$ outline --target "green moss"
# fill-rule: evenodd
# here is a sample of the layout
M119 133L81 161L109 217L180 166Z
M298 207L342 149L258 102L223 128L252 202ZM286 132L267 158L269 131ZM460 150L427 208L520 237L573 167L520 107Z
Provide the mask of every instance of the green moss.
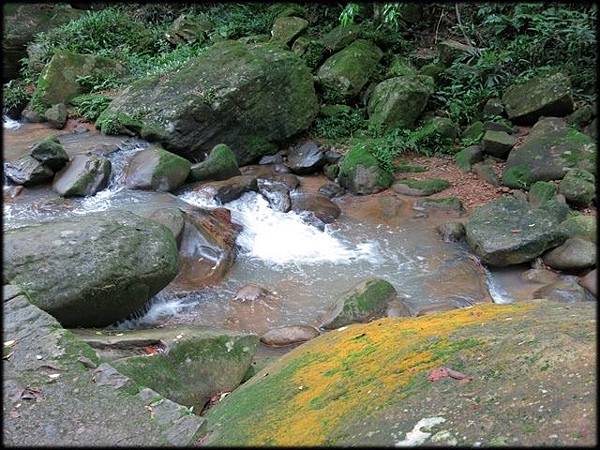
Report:
M538 181L533 184L530 188L529 193L529 200L533 207L538 207L550 200L554 199L556 195L557 191L557 186L552 183L542 181Z
M445 197L447 198L429 199L418 200L418 205L427 208L435 208L447 210L462 211L463 207L462 203L460 199L456 197Z
M105 110L100 115L96 121L95 125L103 134L112 135L123 134L129 132L127 131L139 134L144 126L141 121L123 112L112 112Z
M503 184L509 187L521 189L527 189L532 181L532 176L530 171L528 167L523 165L517 165L508 169L503 173L502 180Z
M405 178L403 179L399 179L397 183L407 185L408 187L422 191L422 195L430 195L435 193L440 192L450 187L450 183L447 180L435 178L421 180L409 179Z
M560 227L568 238L577 237L588 240L593 242L597 242L597 221L594 216L590 216L578 214L575 214L560 223Z
M483 123L480 121L476 121L464 130L461 136L463 140L468 140L470 145L474 144L479 142L483 136L484 132L485 132Z
M342 177L352 178L358 166L369 167L378 167L378 172L377 185L381 187L389 187L393 181L393 175L380 167L376 158L362 146L355 146L345 155L340 164L339 176Z

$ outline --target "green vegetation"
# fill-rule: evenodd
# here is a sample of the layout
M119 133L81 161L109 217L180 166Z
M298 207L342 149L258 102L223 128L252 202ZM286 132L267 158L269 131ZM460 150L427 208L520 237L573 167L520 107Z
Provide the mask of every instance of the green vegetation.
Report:
M76 107L77 114L90 121L95 121L106 108L110 102L112 98L99 94L83 94L72 99L70 103Z

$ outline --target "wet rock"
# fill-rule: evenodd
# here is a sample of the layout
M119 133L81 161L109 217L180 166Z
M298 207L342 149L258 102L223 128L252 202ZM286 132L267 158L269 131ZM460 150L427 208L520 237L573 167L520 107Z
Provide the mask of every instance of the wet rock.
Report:
M568 271L576 271L595 267L596 263L596 245L589 241L584 240L580 238L571 238L566 240L563 244L547 253L543 257L544 263L548 266L554 269Z
M74 330L75 334L94 348L98 353L121 373L143 386L149 387L166 398L200 411L213 395L231 391L239 385L254 356L258 342L258 336L247 333L241 333L205 327L171 327L156 329L121 331L119 336L109 332L99 335L92 331L84 330Z
M64 167L69 161L69 157L64 148L56 136L52 136L36 144L31 148L30 155L54 171L57 171Z
M266 155L262 157L259 161L259 165L281 164L283 164L284 161L282 153L278 153L274 155Z
M598 278L597 273L597 269L594 269L585 276L580 278L578 282L582 286L592 294L596 297L597 295L597 280Z
M563 119L548 117L538 121L524 141L522 145L510 152L503 175L503 184L515 188L526 188L535 181L561 180L570 168L580 168L595 174L595 157L596 147L593 140L588 136L568 127Z
M117 96L95 123L105 132L120 129L121 121L136 117L141 126L140 135L146 139L159 142L168 150L191 159L199 158L216 145L225 143L233 150L240 165L246 164L276 151L279 144L308 128L317 114L318 105L311 73L302 60L289 51L266 44L252 45L230 40L213 44L204 52L173 72L151 75L131 85Z
M447 222L436 227L436 230L440 235L445 242L456 242L460 240L464 237L465 233L465 228L463 224L459 222Z
M595 243L597 238L597 224L596 217L586 215L578 214L569 216L567 219L560 224L561 231L569 238L578 237Z
M60 171L55 175L52 187L54 191L58 192L62 197L79 196L90 196L95 194L106 187L110 178L111 165L110 161L106 158L94 155L78 154Z
M546 251L559 245L567 238L559 229L558 225L565 218L567 211L559 208L555 210L551 208L531 208L527 202L508 197L501 197L474 210L465 226L467 241L471 248L485 263L495 266L505 266L530 261ZM554 202L548 202L546 206Z
M190 174L189 178L193 181L207 181L211 180L218 181L225 180L231 177L241 175L237 162L236 157L232 150L226 144L219 144L212 149L206 160L191 166Z
M166 227L128 212L111 211L40 223L8 231L4 235L4 279L21 285L27 292L32 302L55 317L65 326L106 326L139 309L152 296L168 284L177 272L178 264L177 247L173 235Z
M166 208L161 208L151 211L147 218L151 220L167 227L173 234L177 243L180 244L185 221L183 212L177 208L165 207Z
M357 322L366 322L375 319L384 315L390 301L396 298L397 293L394 287L388 282L384 280L376 278L371 278L360 283L340 297L336 302L336 307L337 311L332 319L324 324L323 328L330 329L334 329Z
M310 141L300 146L292 147L288 154L286 164L291 170L293 172L300 175L309 174L318 171L325 163L324 153L315 142Z
M450 185L449 181L437 178L431 178L429 179L420 180L412 179L399 179L392 185L392 189L397 193L412 196L427 196L447 189Z
M552 301L566 303L574 303L578 302L591 301L595 300L594 296L578 283L578 278L574 276L563 276L558 280L537 290L533 294L534 298L546 299Z
M17 160L11 161L5 163L5 176L16 184L27 186L31 186L43 183L52 179L54 172L48 167L36 159L28 155L25 155Z
M47 121L50 126L57 129L61 129L65 126L67 119L67 113L66 106L62 103L58 103L47 109L44 115Z
M186 159L165 150L156 145L150 148L139 152L134 155L127 168L126 181L126 186L132 189L152 190L162 192L169 192L174 190L183 184L190 173L191 163Z
M483 149L478 145L474 145L465 148L459 152L455 156L455 161L457 166L464 172L469 172L471 169L473 164L477 163L483 160Z
M329 57L317 71L317 80L324 92L324 98L329 102L335 103L349 99L357 95L368 82L383 54L380 48L369 41L362 39L357 39L342 50Z
M328 198L332 198L340 196L345 193L345 189L336 183L331 182L323 185L318 190L319 194L323 195Z
M423 75L412 75L392 78L377 84L369 98L368 105L369 122L373 125L383 127L387 129L411 127L424 110L430 96L434 90L434 83L431 77Z
M278 17L273 24L271 32L271 41L283 44L285 46L289 46L308 26L308 21L298 17L288 16L286 17Z
M517 124L532 125L542 116L549 116L560 117L571 113L574 107L569 78L560 72L549 76L541 77L536 77L524 83L512 86L507 89L502 98L509 119Z
M256 301L265 298L271 294L267 289L255 284L249 283L249 284L242 286L236 293L233 298L237 301Z
M227 203L236 199L246 192L253 191L257 191L258 189L256 176L248 175L242 175L240 176L232 177L226 180L204 183L206 182L198 182L190 187L191 190L201 192L211 199L223 204Z
M274 210L282 212L287 212L291 210L292 206L292 202L288 186L285 183L273 181L266 179L258 179L257 183L258 191L269 203L270 207Z
M292 210L297 212L308 211L325 224L334 222L341 213L341 209L328 198L322 195L314 194L295 194L291 196L292 204Z
M559 192L566 197L567 202L577 206L584 207L589 206L591 202L595 200L596 195L595 176L586 170L578 169L573 169L568 171L564 178L559 182Z
M302 342L304 342L319 336L319 330L311 326L303 325L297 325L293 326L288 326L271 329L260 337L260 341L266 345L277 347L286 346Z
M493 131L489 130L485 132L482 141L482 147L484 152L490 155L500 158L506 158L509 153L516 142L516 139L503 131Z
M546 269L540 268L533 268L523 272L520 276L524 281L537 283L542 284L550 284L557 280L558 274L552 271Z
M5 184L4 186L3 184L3 198L5 202L10 201L14 199L20 195L24 188L24 187L20 185L14 186L15 185L10 186Z

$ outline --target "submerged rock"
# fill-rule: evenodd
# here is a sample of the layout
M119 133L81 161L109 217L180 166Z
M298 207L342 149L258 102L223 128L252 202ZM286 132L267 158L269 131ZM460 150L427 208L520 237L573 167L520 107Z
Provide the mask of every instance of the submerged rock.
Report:
M394 287L388 282L382 279L375 278L371 278L360 283L340 297L336 302L337 311L332 319L323 324L323 328L330 329L339 328L357 322L367 322L383 316L387 310L389 302L397 297L397 293Z
M295 325L293 326L287 326L271 329L260 337L260 341L266 345L275 347L286 346L307 341L320 335L319 330L314 327L305 325Z
M152 190L162 192L169 192L175 190L184 183L190 172L191 163L186 159L165 150L156 145L150 148L136 153L128 165L126 177L126 185L132 189Z
M543 257L544 263L553 269L569 271L576 271L595 267L597 255L595 243L579 238L571 238L566 240L563 244L547 253Z
M77 154L64 168L55 175L52 187L54 191L65 197L76 196L90 196L95 194L106 187L109 181L111 168L111 162L106 158L94 155Z
M65 326L106 326L141 308L147 300L168 284L177 273L178 265L177 245L172 233L164 226L125 211L109 211L47 222L43 222L8 231L4 235L4 280L21 285L34 304L54 316Z
M185 189L202 193L209 199L216 201L221 204L225 204L238 198L246 192L258 190L257 181L257 177L252 175L242 175L229 178L226 180L210 182L198 182Z
M236 157L232 150L226 144L219 144L213 148L207 158L202 162L192 165L189 178L193 181L207 181L212 180L216 181L225 180L231 177L241 175L237 162Z

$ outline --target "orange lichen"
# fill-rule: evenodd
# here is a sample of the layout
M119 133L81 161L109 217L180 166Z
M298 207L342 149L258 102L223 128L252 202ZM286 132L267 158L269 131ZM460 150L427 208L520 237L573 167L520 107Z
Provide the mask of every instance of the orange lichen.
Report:
M386 318L367 324L355 325L329 333L292 352L281 360L281 364L309 355L313 357L312 362L295 371L287 389L298 389L297 394L279 404L257 424L249 444L298 445L317 445L326 443L342 419L350 414L366 414L381 403L381 399L402 398L402 391L409 383L415 374L428 370L443 362L445 352L453 352L458 348L446 338L451 332L465 326L480 325L516 314L521 314L534 306L530 304L498 305L487 304L459 310L410 319Z

